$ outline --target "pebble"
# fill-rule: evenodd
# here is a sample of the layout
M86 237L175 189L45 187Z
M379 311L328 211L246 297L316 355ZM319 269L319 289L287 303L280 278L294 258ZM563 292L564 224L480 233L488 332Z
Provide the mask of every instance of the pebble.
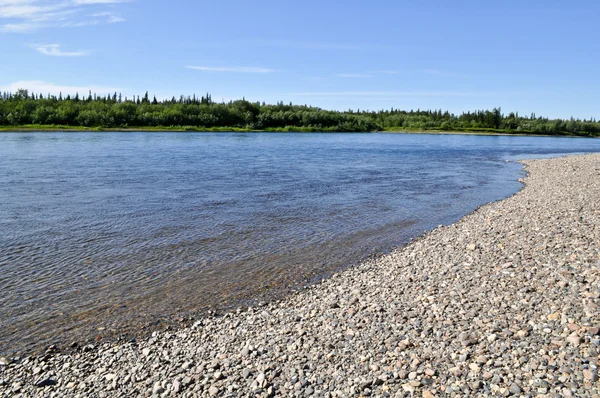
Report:
M585 369L582 373L585 379L589 380L593 382L599 381L598 380L598 374L597 370Z

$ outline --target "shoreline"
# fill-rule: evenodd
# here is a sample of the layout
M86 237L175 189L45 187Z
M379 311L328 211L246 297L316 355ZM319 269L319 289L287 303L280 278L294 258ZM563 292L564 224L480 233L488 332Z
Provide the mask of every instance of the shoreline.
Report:
M157 127L142 127L120 128L94 127L33 125L31 126L0 126L0 133L46 132L82 133L83 132L147 132L152 133L185 132L242 133L323 133L362 134L377 133L400 134L421 134L444 135L474 135L497 136L520 136L543 137L588 138L600 138L600 136L571 134L563 133L550 134L544 133L494 131L486 129L476 130L441 130L433 129L429 130L401 129L387 129L379 131L338 131L334 129L302 128L293 128L253 129L229 127L206 128L190 126L172 127L161 126Z
M600 194L600 154L523 161L527 173L522 190L505 199L484 205L452 225L435 228L393 252L344 271L291 296L269 304L197 321L193 326L172 332L155 332L152 337L132 343L106 343L96 347L85 346L70 354L51 353L6 365L0 359L0 393L34 395L56 391L69 395L97 396L102 390L110 395L211 396L322 394L326 396L373 395L419 396L552 394L588 396L599 393L597 365L600 328L600 210L596 202Z

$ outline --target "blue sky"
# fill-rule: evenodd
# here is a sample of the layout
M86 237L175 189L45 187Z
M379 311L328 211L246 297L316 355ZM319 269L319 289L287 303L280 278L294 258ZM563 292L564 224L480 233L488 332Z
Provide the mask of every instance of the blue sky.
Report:
M0 91L26 88L39 92L121 92L125 95L142 94L147 90L158 97L211 93L214 100L245 99L270 102L281 101L313 105L331 109L446 109L456 112L501 106L505 113L512 111L557 117L600 118L600 86L597 18L600 12L599 1L480 1L320 0L287 1L117 0L0 0Z

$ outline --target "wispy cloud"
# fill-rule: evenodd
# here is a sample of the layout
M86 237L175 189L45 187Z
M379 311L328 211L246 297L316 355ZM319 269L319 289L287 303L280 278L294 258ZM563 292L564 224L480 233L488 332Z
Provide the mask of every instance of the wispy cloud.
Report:
M380 71L375 71L370 73L377 74L381 74L394 75L398 75L399 73L398 71L392 70L378 70Z
M106 18L107 23L114 23L127 21L125 19L119 16L118 16L111 12L102 12L100 13L90 14L90 17L99 18Z
M452 76L455 75L449 72L443 71L436 69L425 69L424 72L428 74L440 76Z
M115 4L125 2L121 0L0 0L0 24L0 31L4 32L21 33L33 32L42 28L53 27L72 27L93 25L103 23L109 23L124 22L124 18L113 11ZM94 14L89 13L90 9L100 11L110 5L112 12L102 12Z
M472 92L450 92L434 91L430 92L422 91L339 91L337 92L299 92L286 94L291 96L308 97L387 97L391 98L398 97L466 97L480 95Z
M275 70L266 68L256 67L220 67L198 66L186 66L186 68L194 70L202 71L215 72L222 72L245 73L257 73L262 74L275 72Z
M88 54L86 51L74 51L72 52L62 51L59 44L45 44L41 45L34 46L35 49L42 54L50 56L67 57L77 57L84 56Z
M341 74L336 74L337 77L346 78L372 78L374 77L373 74L363 73L339 73Z
M246 39L238 39L219 42L205 43L205 45L222 47L227 46L240 47L238 46L251 47L258 47L277 48L288 49L324 51L336 50L345 51L353 51L364 50L363 46L355 44L335 42L317 41L288 40L282 39L268 39L248 38Z
M26 89L34 93L39 93L44 95L49 94L57 95L61 93L64 95L74 95L77 93L84 95L91 91L94 93L103 94L118 92L122 92L123 88L112 87L99 85L79 86L63 85L37 80L30 81L19 81L11 83L7 85L0 85L0 91L16 92L19 89Z
M445 77L472 77L472 76L465 74L457 73L449 71L434 69L426 69L422 72L424 72L431 75Z
M123 3L129 1L127 0L74 0L75 5L76 4L86 5L95 4L110 4Z
M307 41L278 40L251 40L248 42L255 44L256 46L273 47L296 49L323 50L359 50L363 47L357 45L344 43L321 42Z
M328 80L324 77L314 77L308 76L310 77L303 77L302 80L311 81L319 81Z
M400 73L394 70L375 70L377 71L372 71L357 73L339 73L335 75L336 77L347 78L372 78L376 76L377 75L397 75Z

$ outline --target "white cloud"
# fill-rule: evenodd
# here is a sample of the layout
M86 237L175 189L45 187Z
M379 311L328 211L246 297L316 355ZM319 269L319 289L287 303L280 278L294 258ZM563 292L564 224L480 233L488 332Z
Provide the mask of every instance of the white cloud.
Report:
M338 77L345 78L370 78L375 77L371 74L363 73L341 73L343 74L339 74L335 75Z
M76 4L84 5L97 4L108 4L123 3L128 1L126 0L74 0L75 5Z
M300 92L287 94L292 96L311 97L391 97L389 98L396 97L466 97L476 95L475 93L467 92L429 92L405 91L407 92L399 91L342 91L338 92Z
M424 72L428 74L442 76L453 76L453 74L449 72L442 71L435 69L425 69Z
M0 0L0 6L16 5L27 4L35 2L37 0Z
M335 76L343 78L372 78L376 76L374 75L397 75L400 73L399 72L392 70L381 70L377 71L373 71L362 73L340 73L335 75Z
M123 17L114 12L101 12L94 14L84 13L91 8L98 11L117 3L123 3L123 0L0 0L0 23L4 23L0 27L1 32L25 33L48 27L73 27L93 25L104 23L114 23L126 21Z
M397 75L399 74L399 72L394 70L382 70L378 71L375 71L371 73L380 74Z
M31 93L36 93L45 95L48 94L58 95L60 92L64 95L75 95L77 92L80 95L86 95L90 92L104 95L109 93L120 92L124 91L120 88L96 85L84 86L78 86L60 85L43 81L33 80L31 81L17 81L4 86L0 86L0 91L7 91L13 93L20 89L27 89Z
M126 20L126 19L121 17L115 16L114 15L109 17L108 16L107 22L113 24L111 23L116 23L125 22Z
M218 67L196 66L186 66L186 68L194 70L214 72L224 72L247 73L257 73L262 74L275 72L275 70L266 68L252 67Z
M0 31L4 32L13 33L27 33L32 32L40 28L42 24L34 23L20 23L18 24L6 24L0 27Z
M285 40L265 40L247 39L245 40L239 40L235 43L264 47L275 47L291 49L325 50L361 50L363 47L353 44L342 43L322 42L301 41Z
M34 46L36 50L45 55L53 56L66 57L75 57L84 56L88 53L84 51L66 52L61 50L59 44L47 44L43 45Z
M435 69L426 69L422 72L432 75L446 77L462 77L466 78L471 77L477 77L475 76L468 75L466 74L456 73L448 71L441 70Z

